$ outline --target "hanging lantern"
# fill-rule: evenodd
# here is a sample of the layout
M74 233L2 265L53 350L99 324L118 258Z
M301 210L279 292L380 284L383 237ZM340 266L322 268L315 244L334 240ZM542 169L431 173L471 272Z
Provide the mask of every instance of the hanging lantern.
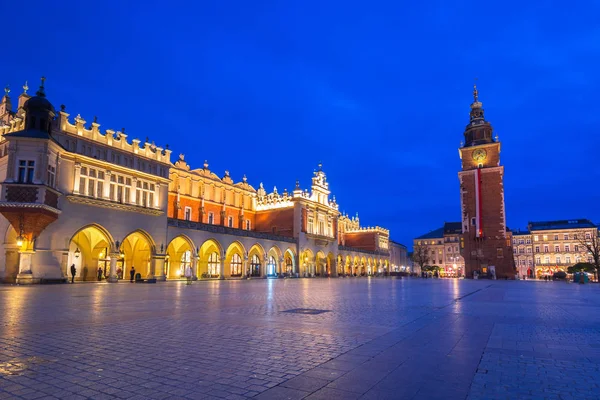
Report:
M21 235L19 235L16 239L16 243L18 247L21 247L23 245L24 241L24 237Z
M79 258L81 253L80 249L77 247L74 253L75 257L75 258Z

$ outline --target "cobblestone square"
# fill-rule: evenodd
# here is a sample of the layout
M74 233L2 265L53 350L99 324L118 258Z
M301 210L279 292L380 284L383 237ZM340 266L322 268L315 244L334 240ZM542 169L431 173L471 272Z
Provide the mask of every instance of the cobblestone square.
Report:
M600 392L600 289L595 285L580 285L555 282L472 281L468 280L339 278L335 279L259 279L247 281L206 281L187 286L182 281L153 284L86 284L35 286L0 286L0 398L45 399L304 399L597 399Z

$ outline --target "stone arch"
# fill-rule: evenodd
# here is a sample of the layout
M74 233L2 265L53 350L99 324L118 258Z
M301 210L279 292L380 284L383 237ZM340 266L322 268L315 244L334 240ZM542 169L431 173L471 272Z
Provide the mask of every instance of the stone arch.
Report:
M360 276L360 259L359 257L355 255L353 258L352 263L352 272L354 275L355 276Z
M77 280L85 281L102 280L107 278L110 273L110 254L114 252L116 248L114 240L111 234L102 226L98 224L90 224L84 226L76 231L71 238L69 242L69 249L64 273L66 277L71 277L71 266L75 265L76 272L75 276ZM123 270L123 262L121 259L118 266L121 268L121 278Z
M371 256L367 260L366 269L367 275L372 275L376 273L377 271L377 265L378 267L377 259L374 260Z
M245 249L242 243L238 241L233 241L228 247L225 254L225 277L241 277L245 274L244 267L244 260L246 253Z
M265 262L264 258L265 254L265 249L258 243L253 244L248 251L248 267L250 272L250 276L255 277L260 277L263 272Z
M329 277L330 276L336 271L337 271L336 260L335 255L331 252L330 251L327 255L326 260L326 266L327 268L326 273Z
M196 273L195 258L197 256L193 241L186 235L180 234L172 239L167 246L166 250L165 265L165 275L167 279L179 279L184 277L185 273L185 269L189 266L192 270L194 275Z
M327 262L325 253L323 251L319 250L316 254L315 259L315 269L314 271L315 275L320 276L325 276L327 267Z
M136 274L139 273L143 279L150 274L151 257L156 253L156 245L152 237L146 231L139 229L133 231L124 237L123 242L119 244L120 255L121 253L123 275L127 275L133 268ZM119 269L120 265L116 268Z
M362 256L360 259L360 265L359 274L362 275L366 275L367 271L367 261L365 256Z
M198 269L197 274L202 278L216 278L220 277L221 271L221 260L223 256L223 251L222 246L218 240L212 238L207 240L199 247L198 262Z
M344 270L345 274L351 275L352 273L351 265L352 261L350 256L346 254L344 266Z
M291 248L289 248L285 250L284 257L284 273L288 275L290 275L294 274L297 270L296 263L296 256L294 250Z
M15 283L19 270L19 256L17 242L17 238L18 234L12 225L5 218L0 223L4 232L4 242L0 244L2 250L0 254L0 265L5 265L4 277L0 276L0 282L3 280L8 283Z
M278 246L274 245L269 250L267 254L267 261L266 266L267 264L266 270L267 276L275 276L280 273L281 273L282 253Z
M310 249L306 249L301 253L300 264L300 272L302 276L309 276L312 272L314 264L314 257L313 253Z

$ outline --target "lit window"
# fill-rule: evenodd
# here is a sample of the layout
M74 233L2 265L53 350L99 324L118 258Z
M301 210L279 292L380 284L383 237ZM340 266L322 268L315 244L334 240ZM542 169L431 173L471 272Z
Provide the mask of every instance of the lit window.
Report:
M236 253L237 254L233 254L230 264L230 268L231 276L241 276L242 272L242 262L241 257L240 255Z
M545 265L546 264L549 264L550 262L550 257L546 256L544 260Z
M539 241L539 236L537 235L534 236L534 241Z
M566 256L566 259L565 260L566 264L570 264L571 262L571 258L570 256Z
M209 276L218 276L220 272L220 262L218 253L214 252L212 253L211 253L208 259L208 272Z
M562 257L558 256L556 258L556 264L561 264L561 258Z
M191 269L191 251L187 249L182 255L180 262L180 276L184 276L185 274L186 268L189 266Z
M543 235L543 241L547 241L548 240L548 236L547 235Z
M260 268L261 266L259 257L255 254L254 254L251 259L251 263L250 265L251 269L250 274L251 272L251 276L260 276Z

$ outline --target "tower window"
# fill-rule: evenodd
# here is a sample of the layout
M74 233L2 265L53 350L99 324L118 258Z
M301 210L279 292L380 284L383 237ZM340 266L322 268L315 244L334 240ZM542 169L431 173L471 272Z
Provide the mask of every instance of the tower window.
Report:
M472 218L471 219L471 225L474 226L476 225L476 218L474 217Z
M479 163L478 166L478 168L481 168L479 169L483 168L483 164L481 163Z
M31 183L33 182L35 162L30 160L19 160L18 179L18 183Z

